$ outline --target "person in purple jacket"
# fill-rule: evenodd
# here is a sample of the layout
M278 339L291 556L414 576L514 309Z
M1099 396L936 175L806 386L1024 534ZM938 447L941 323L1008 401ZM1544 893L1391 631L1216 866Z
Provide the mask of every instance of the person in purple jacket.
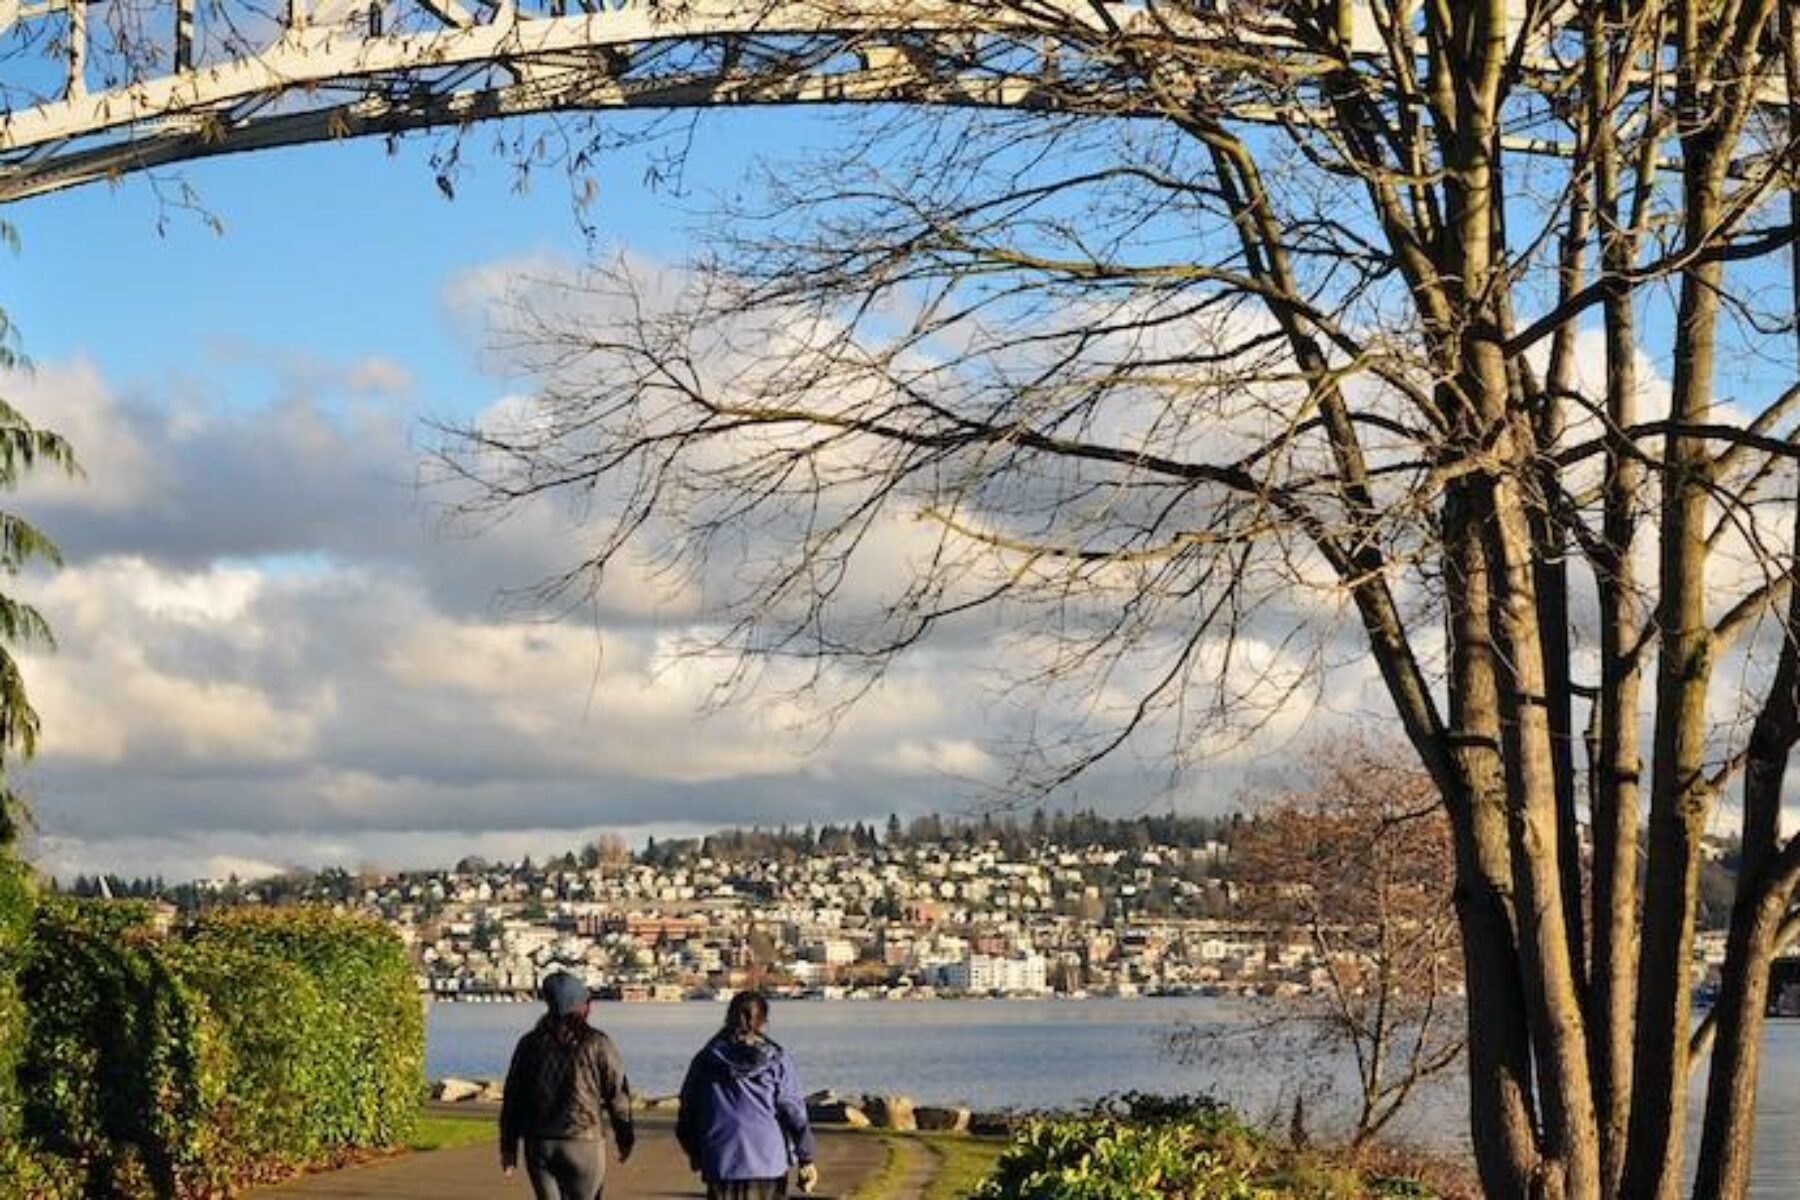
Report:
M796 1180L802 1192L810 1194L816 1186L815 1142L793 1066L782 1047L766 1036L769 1008L766 998L754 990L735 994L729 1005L725 1025L693 1059L681 1090L676 1135L692 1167L706 1182L708 1200L782 1200L787 1194L789 1168L797 1164Z

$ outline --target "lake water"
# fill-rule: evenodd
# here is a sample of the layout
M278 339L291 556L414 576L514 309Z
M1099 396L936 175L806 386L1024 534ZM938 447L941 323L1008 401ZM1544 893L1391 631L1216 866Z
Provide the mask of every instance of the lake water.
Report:
M1333 1109L1317 1081L1334 1073L1311 1056L1222 1051L1203 1065L1185 1065L1168 1050L1168 1035L1185 1021L1226 1030L1245 1026L1257 1016L1255 1002L1200 999L778 1003L772 1011L771 1035L788 1047L806 1089L832 1088L843 1094L900 1093L924 1102L962 1103L978 1108L1068 1108L1125 1090L1171 1093L1202 1091L1225 1099L1257 1119L1286 1113L1299 1075L1307 1075L1307 1109L1316 1125L1329 1125ZM618 1042L639 1095L662 1095L676 1092L690 1057L719 1025L723 1005L693 1002L681 1004L596 1004L592 1019ZM1771 1022L1760 1087L1756 1169L1751 1194L1759 1200L1789 1200L1800 1195L1800 1021ZM503 1074L516 1038L536 1020L540 1006L517 1004L435 1004L428 1012L427 1072L433 1077L493 1078ZM1415 1102L1395 1132L1420 1144L1454 1151L1467 1145L1461 1079L1446 1079Z

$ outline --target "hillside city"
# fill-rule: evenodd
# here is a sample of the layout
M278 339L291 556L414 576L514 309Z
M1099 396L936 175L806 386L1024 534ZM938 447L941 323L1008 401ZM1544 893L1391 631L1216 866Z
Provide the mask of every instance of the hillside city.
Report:
M417 965L420 989L442 1000L508 999L531 995L544 975L563 969L584 976L599 995L625 1000L712 998L751 984L789 996L906 999L963 996L1295 995L1326 986L1326 965L1306 929L1273 924L1244 912L1231 843L1244 817L1119 819L1039 812L1025 825L1010 819L954 822L937 817L796 831L727 831L702 839L651 842L636 853L614 836L545 862L489 863L472 857L444 870L375 874L336 869L259 881L213 880L172 888L115 881L108 887L161 896L174 907L296 902L324 903L377 916L400 934ZM1723 934L1711 931L1699 939L1696 984L1723 957ZM92 892L98 881L79 878L73 890Z

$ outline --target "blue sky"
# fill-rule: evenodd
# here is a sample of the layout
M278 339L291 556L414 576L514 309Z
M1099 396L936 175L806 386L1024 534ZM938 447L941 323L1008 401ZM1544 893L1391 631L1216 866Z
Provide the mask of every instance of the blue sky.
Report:
M562 177L546 169L521 193L509 165L481 150L491 142L478 130L470 136L453 202L440 195L428 157L435 140L410 137L393 156L379 140L365 140L241 155L187 165L179 174L225 229L221 236L194 214L164 208L146 179L91 186L19 202L7 214L25 244L8 273L6 303L37 359L86 354L120 377L141 378L193 369L208 346L287 348L336 357L381 353L407 363L425 395L460 411L492 387L440 302L445 288L459 274L492 261L546 255L579 257L587 248ZM602 244L626 243L647 254L677 258L684 246L692 199L646 186L644 154L623 150L600 167L601 195L587 213ZM731 185L765 144L832 137L828 116L766 111L712 114L701 125L686 184L696 190ZM254 399L255 371L245 371L244 383Z

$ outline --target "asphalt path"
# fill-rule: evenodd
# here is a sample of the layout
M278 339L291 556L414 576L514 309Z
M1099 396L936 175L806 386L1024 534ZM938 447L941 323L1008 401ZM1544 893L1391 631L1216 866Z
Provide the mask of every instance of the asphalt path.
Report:
M497 1144L491 1142L467 1147L407 1155L310 1176L280 1186L256 1190L254 1197L369 1198L373 1200L504 1200L531 1197L531 1189L521 1170L508 1179L500 1171ZM638 1143L629 1163L608 1162L604 1200L689 1200L706 1194L675 1144L672 1126L664 1121L640 1121ZM885 1163L887 1150L882 1138L819 1129L817 1162L821 1173L817 1200L840 1200Z

